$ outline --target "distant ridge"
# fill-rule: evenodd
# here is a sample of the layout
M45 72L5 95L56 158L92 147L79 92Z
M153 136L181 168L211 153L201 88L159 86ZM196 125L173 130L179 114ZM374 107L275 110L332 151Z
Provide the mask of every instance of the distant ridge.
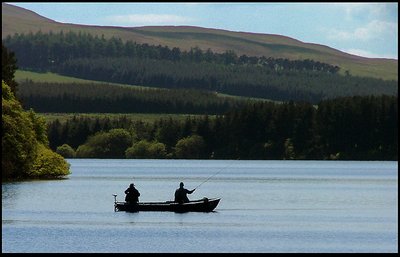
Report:
M161 45L171 47L178 47L184 50L188 50L192 47L198 47L204 50L210 49L214 52L223 52L227 50L233 50L239 55L245 54L251 56L262 56L278 58L299 59L310 59L340 66L342 74L347 70L353 75L373 77L394 80L398 80L398 60L381 58L367 58L349 54L324 45L303 42L289 37L280 35L243 32L235 32L226 30L188 26L155 26L133 27L97 26L63 23L57 22L20 7L2 3L2 40L9 35L41 31L45 33L50 31L57 32L62 30L88 33L99 36L103 35L107 38L114 37L120 38L124 41L129 40L152 45Z

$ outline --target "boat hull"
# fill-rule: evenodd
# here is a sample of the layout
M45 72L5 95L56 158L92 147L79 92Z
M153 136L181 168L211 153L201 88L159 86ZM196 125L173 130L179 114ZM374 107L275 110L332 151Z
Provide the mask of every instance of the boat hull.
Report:
M221 198L212 198L214 199L202 198L204 199L191 201L181 204L173 201L159 202L146 202L134 204L128 204L125 202L115 202L114 209L115 207L115 211L126 211L130 212L147 211L159 211L182 212L210 212L214 210L218 204Z

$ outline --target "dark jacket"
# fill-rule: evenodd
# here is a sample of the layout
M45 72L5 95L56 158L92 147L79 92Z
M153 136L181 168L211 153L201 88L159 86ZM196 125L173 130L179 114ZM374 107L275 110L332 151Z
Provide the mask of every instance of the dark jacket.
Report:
M125 190L126 198L125 196L125 201L128 203L137 203L139 200L140 193L139 192L134 186L131 186Z
M191 191L186 189L182 187L175 191L175 202L183 203L185 202L189 202L189 198L188 200L187 194L189 194L193 193L195 189L191 190Z

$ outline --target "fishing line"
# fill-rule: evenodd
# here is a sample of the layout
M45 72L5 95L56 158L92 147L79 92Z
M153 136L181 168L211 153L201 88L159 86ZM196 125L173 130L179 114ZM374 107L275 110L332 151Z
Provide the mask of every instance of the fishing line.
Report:
M223 167L216 173L210 176L204 181L194 188L195 189L196 189L206 182L213 177L220 173L222 170L227 168L233 164L233 162L227 166Z

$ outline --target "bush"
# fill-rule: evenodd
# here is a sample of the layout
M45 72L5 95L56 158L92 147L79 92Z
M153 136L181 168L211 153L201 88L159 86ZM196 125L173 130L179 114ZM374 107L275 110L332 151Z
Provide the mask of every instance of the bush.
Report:
M95 152L92 147L85 144L83 145L81 145L77 148L75 157L80 158L96 158Z
M88 138L85 144L79 146L76 152L76 157L83 158L90 158L94 157L99 158L124 158L126 149L132 144L132 138L128 131L124 129L112 129L108 132L100 132Z
M65 160L62 156L52 151L44 145L39 144L38 150L38 154L33 166L29 175L36 178L55 178L64 176L70 174L69 167L71 166Z
M204 153L205 143L202 137L197 135L191 135L193 136L186 137L178 141L175 147L175 155L177 158L184 159L195 159L204 158L203 153Z
M58 147L57 146L56 152L65 158L74 158L76 156L76 152L75 151L72 147L67 144L64 144Z
M127 149L125 153L126 158L150 158L154 159L159 158L165 158L167 154L166 148L165 144L156 141L152 142L150 142L146 140L141 140L133 145L133 146Z

